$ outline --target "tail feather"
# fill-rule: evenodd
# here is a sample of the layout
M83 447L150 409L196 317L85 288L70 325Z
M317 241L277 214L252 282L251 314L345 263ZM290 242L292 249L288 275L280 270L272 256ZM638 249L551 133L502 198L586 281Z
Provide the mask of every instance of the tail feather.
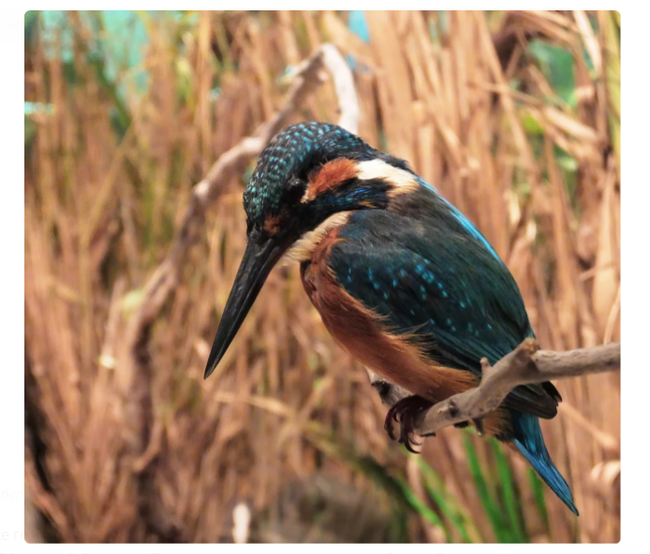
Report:
M563 502L577 515L580 515L573 502L571 490L565 480L555 466L550 457L546 448L538 419L530 414L517 413L513 415L514 438L512 442L544 481Z

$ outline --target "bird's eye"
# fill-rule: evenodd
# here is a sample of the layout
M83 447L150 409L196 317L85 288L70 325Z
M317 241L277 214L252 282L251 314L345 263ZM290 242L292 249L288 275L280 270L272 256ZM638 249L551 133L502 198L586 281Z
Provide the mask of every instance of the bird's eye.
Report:
M299 202L303 196L306 188L306 182L301 179L297 177L292 177L287 183L284 191L283 198L284 202L290 204L294 204Z

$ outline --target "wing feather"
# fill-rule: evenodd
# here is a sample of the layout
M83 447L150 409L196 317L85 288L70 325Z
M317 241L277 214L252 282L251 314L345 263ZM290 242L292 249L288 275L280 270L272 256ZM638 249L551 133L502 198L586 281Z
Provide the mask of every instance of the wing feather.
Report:
M429 223L381 210L366 210L354 214L340 230L340 240L332 247L328 264L336 278L349 294L382 317L389 332L399 335L408 335L432 360L445 366L480 374L480 359L485 356L493 364L517 347L520 342L533 334L519 290L512 276L502 261L470 235L437 228L435 219ZM549 384L551 390L541 385L521 386L513 390L503 402L507 407L543 418L551 418L557 414L557 398L552 393L555 389Z

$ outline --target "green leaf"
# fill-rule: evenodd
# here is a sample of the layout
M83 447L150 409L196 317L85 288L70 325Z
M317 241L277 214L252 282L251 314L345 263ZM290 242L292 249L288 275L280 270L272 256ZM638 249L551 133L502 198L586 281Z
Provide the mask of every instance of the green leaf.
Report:
M533 135L542 136L544 131L542 126L534 116L530 113L526 113L523 118L523 123L524 129L527 134Z
M542 72L545 76L556 93L558 97L568 105L574 107L578 104L575 94L574 60L572 54L567 50L541 40L535 39L529 44L528 52L538 63Z

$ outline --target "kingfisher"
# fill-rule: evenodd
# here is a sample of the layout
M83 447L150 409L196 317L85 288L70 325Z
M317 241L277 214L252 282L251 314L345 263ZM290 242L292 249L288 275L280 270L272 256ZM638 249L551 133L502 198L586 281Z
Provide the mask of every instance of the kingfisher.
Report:
M307 122L289 126L276 136L263 151L242 198L247 218L247 245L214 339L205 370L206 378L215 370L254 302L273 267L283 258L299 262L303 287L330 334L343 349L387 381L400 385L412 394L389 409L384 426L393 439L393 420L400 422L399 440L410 450L415 419L434 404L480 384L482 357L494 364L534 334L518 286L503 261L477 228L458 210L401 159L375 149L355 135L332 123ZM569 487L549 456L538 419L555 417L561 396L550 382L515 387L495 411L482 420L483 431L518 451L552 490L578 516Z

